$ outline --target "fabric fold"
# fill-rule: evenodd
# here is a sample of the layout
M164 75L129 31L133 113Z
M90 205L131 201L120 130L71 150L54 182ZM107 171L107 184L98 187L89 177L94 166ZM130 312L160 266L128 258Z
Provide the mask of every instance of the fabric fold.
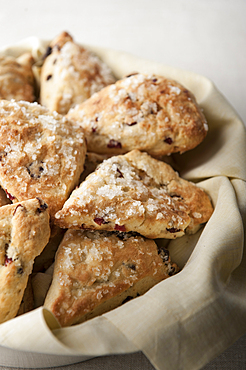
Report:
M141 349L157 369L199 369L233 342L232 338L241 336L246 330L246 304L242 294L236 294L234 290L243 277L238 280L238 273L245 262L242 258L243 242L243 225L241 215L236 203L236 198L233 187L227 178L217 178L206 181L212 188L212 198L216 205L216 210L200 237L195 248L183 270L175 277L159 284L142 297L138 298L139 302L129 302L128 309L124 315L131 315L135 325L139 330L132 333L130 325L126 327L122 322L116 310L108 315L133 342L137 342ZM226 218L222 228L218 230L218 220ZM148 321L142 325L141 317L148 317ZM219 240L214 238L218 231L222 231ZM220 248L216 249L216 242L220 243ZM241 289L245 290L245 286L240 283ZM172 254L172 241L169 247ZM155 330L151 330L154 326Z
M204 142L192 151L174 157L175 164L182 177L195 182L209 194L215 207L214 213L208 223L196 235L187 235L176 240L159 242L169 247L171 258L180 265L181 271L176 275L159 283L142 296L134 299L114 310L82 324L66 328L60 328L52 314L42 307L0 325L0 349L2 365L11 366L15 363L24 368L40 367L42 353L45 360L42 366L57 366L85 360L91 357L120 353L128 353L142 350L157 370L197 370L213 359L246 332L246 274L246 257L244 249L246 218L246 138L244 125L233 109L211 81L204 77L196 74L142 59L117 51L88 46L110 66L118 79L134 71L160 74L177 80L193 92L203 109L209 125L209 133ZM31 51L34 57L39 58L46 49L47 41L31 38L2 50L1 54L18 55L25 51ZM34 363L29 360L36 357Z

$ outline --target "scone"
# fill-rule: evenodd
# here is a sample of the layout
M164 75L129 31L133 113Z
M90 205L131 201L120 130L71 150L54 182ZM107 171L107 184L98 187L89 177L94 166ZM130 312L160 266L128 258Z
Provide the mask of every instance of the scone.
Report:
M193 233L197 231L199 227L209 219L213 211L213 207L207 194L194 184L183 179L167 164L151 157L146 153L135 150L126 154L112 157L106 160L90 175L81 184L79 188L75 189L60 211L55 214L55 223L64 228L116 230L126 232L134 231L148 238L165 238L172 239L182 236L186 232Z
M45 246L48 242L50 234L48 206L41 199L35 198L15 204L7 205L0 208L0 280L1 284L0 295L0 323L8 320L16 316L20 306L25 289L27 285L29 275L31 274L35 257L40 254Z
M192 93L180 84L174 81L161 76L139 74L135 74L118 81L95 94L89 99L69 111L67 116L78 121L85 131L88 146L88 150L103 154L121 154L136 149L147 152L153 156L159 156L179 152L184 152L194 148L203 141L207 133L208 127L206 120Z
M68 230L57 252L52 283L47 295L44 306L54 313L61 326L67 326L81 322L102 314L120 305L128 300L144 293L158 282L174 274L178 271L177 265L171 262L168 251L164 249L158 250L156 243L137 235L131 235L124 233L120 234L101 231L92 232L83 230Z
M22 100L32 102L35 100L35 96L34 91L35 87L34 76L32 71L32 67L34 60L30 53L21 55L18 59L11 56L4 56L0 57L0 99L4 99L9 100L13 99L18 101Z
M17 102L2 100L0 103L0 184L5 191L12 202L16 202L33 198L37 196L43 199L49 206L49 210L52 217L61 208L70 193L77 184L81 173L82 173L86 150L86 145L81 127L62 116L56 113L50 113L47 108L42 107L36 103L21 102Z
M52 111L56 111L62 114L66 114L70 108L82 102L90 97L94 93L106 86L116 81L115 80L110 70L99 58L83 47L75 43L72 38L68 33L64 32L53 40L48 48L46 56L41 70L40 87L40 103L48 108Z

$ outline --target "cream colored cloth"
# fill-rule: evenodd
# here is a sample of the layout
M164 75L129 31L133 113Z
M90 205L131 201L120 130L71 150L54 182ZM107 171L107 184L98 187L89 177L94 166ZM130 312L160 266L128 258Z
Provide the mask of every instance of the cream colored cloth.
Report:
M60 328L52 314L42 307L0 325L0 365L9 366L35 367L56 366L77 362L100 355L142 351L157 370L194 370L199 369L224 350L246 332L246 257L244 253L244 231L246 223L246 136L244 126L230 105L211 82L202 76L136 58L126 54L98 48L91 48L111 67L118 78L135 71L160 74L177 80L193 92L203 109L209 125L209 134L203 143L195 149L182 155L175 155L175 160L182 176L197 183L209 193L215 207L215 211L203 230L192 236L185 236L169 243L169 249L173 260L183 268L178 274L160 283L145 294L102 316L76 326L67 328ZM25 50L32 50L34 56L39 57L45 49L46 44L33 37L4 51L15 56Z

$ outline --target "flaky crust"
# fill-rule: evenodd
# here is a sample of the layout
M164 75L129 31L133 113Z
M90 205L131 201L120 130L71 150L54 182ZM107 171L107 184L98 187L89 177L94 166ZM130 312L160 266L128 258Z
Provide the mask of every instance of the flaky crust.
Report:
M0 99L4 99L9 100L13 99L18 101L22 100L30 102L33 102L35 98L34 93L34 76L32 71L32 67L34 60L31 54L24 54L18 58L16 58L9 56L4 56L0 57Z
M15 317L19 309L25 289L27 285L29 275L32 271L33 263L36 256L40 254L45 246L48 242L50 234L49 219L49 215L47 205L40 199L37 198L15 204L4 206L0 208L0 280L1 284L0 295L0 323Z
M82 102L90 97L94 93L115 81L111 71L99 58L83 47L75 43L72 38L68 33L64 32L53 40L50 45L48 51L48 55L45 59L41 70L40 89L40 103L48 108L52 111L56 111L62 114L66 114L70 108Z
M154 156L165 155L176 152L183 152L192 149L202 142L207 133L208 127L205 118L192 93L175 81L160 76L152 75L136 74L118 81L95 94L89 99L69 111L67 116L78 121L85 131L89 151L107 154L121 154L136 149L147 152Z
M19 102L10 102L3 100L0 103L0 183L2 187L7 193L10 199L15 202L33 198L37 196L45 200L49 206L49 210L52 217L62 206L72 190L77 184L82 171L85 158L86 146L82 130L79 126L56 113L51 114L47 109L35 103Z
M167 250L158 250L155 242L136 235L118 234L99 231L93 232L81 230L68 230L57 252L52 284L47 295L44 306L52 311L62 326L66 326L87 320L110 310L128 300L144 293L154 285L164 279L172 275L178 271L177 265L172 263Z
M151 157L146 153L135 150L125 155L121 155L109 158L99 165L96 171L90 175L81 184L79 188L75 189L60 211L55 216L55 221L60 227L77 229L82 228L125 231L124 232L134 231L149 238L167 238L171 239L182 236L187 231L191 233L196 232L200 225L208 220L213 211L209 197L204 191L192 183L180 178L176 172L167 164Z

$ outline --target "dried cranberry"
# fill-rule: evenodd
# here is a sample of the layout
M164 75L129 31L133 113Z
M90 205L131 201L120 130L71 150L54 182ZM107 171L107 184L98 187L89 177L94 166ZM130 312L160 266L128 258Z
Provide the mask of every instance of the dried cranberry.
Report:
M4 265L7 266L9 264L13 262L12 258L9 258L6 254L5 258L5 262Z
M111 139L107 145L108 148L120 148L118 149L122 148L122 147L121 143L113 139Z
M170 145L174 142L173 141L172 138L169 137L165 139L164 142L165 142Z
M116 224L115 225L114 229L122 232L126 232L126 229L124 225L120 225Z
M167 231L171 233L176 233L181 231L181 229L176 228L172 227L174 228L166 228Z
M15 209L13 214L14 216L16 212L19 207L23 207L24 209L23 205L19 204L18 204Z
M98 217L97 219L97 216L94 220L94 222L98 224L100 227L102 224L106 224L109 223L102 218L100 218Z
M15 199L16 198L12 195L5 189L5 190L7 196L11 201Z

